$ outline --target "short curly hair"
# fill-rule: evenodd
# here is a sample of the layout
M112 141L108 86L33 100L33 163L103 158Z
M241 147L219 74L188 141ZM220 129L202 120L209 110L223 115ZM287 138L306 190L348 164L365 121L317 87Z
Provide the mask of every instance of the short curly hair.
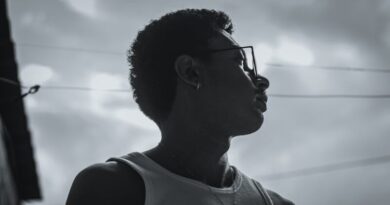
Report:
M133 97L143 113L158 124L168 117L176 94L177 79L177 75L174 68L174 62L179 55L186 54L199 58L201 60L208 60L207 55L201 55L190 52L199 49L207 49L209 40L218 35L218 30L224 30L230 34L233 32L233 25L228 15L221 11L210 10L206 9L185 9L169 13L156 20L152 20L143 30L139 31L137 36L128 52L128 60L130 64L130 82L133 92Z

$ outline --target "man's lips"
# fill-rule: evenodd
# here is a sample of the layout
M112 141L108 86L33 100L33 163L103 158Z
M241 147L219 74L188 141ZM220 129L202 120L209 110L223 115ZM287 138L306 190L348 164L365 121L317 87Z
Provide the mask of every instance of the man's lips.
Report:
M266 105L268 98L266 95L256 95L255 102L255 106L263 112L265 112L267 109L267 103Z
M265 94L256 94L256 99L264 102L267 103L268 99L268 96Z

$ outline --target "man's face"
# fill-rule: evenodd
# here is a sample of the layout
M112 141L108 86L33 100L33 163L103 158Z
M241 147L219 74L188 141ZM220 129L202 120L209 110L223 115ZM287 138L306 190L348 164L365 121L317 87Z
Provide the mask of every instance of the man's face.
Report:
M241 49L234 49L232 50L222 51L211 54L211 61L205 65L204 73L205 73L201 90L207 112L208 118L209 123L219 127L222 130L228 131L230 136L242 135L251 133L260 128L263 122L263 113L266 109L265 100L258 100L256 103L256 93L261 94L261 92L256 91L256 87L250 78L248 73L243 70L244 63L243 62L244 57ZM210 49L221 49L235 47L240 47L227 32L221 31L221 35L211 40L209 46ZM263 94L263 99L266 98Z

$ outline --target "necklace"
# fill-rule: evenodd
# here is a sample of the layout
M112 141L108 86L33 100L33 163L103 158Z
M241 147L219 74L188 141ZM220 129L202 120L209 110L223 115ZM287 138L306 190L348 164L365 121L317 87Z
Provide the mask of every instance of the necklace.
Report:
M236 187L235 180L237 176L234 176L237 174L233 171L235 170L231 167L229 169L232 174L231 173L233 180L232 184L233 182L232 188L234 192L236 189ZM210 186L207 186L212 195L218 200L221 205L225 205L221 198L219 197L218 196L218 195L213 192ZM233 205L234 205L238 204L236 202L236 193L233 192Z

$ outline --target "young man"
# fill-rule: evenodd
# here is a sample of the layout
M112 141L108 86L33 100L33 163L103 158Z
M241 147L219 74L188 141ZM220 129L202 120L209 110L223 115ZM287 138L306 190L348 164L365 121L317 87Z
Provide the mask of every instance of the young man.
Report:
M79 173L73 184L68 197L67 205L91 204L174 205L231 205L235 204L256 205L289 205L294 204L273 192L263 189L260 184L229 164L227 154L231 139L236 136L250 134L259 129L263 122L263 114L266 110L267 97L265 91L269 85L268 79L256 74L255 64L247 61L248 54L253 56L253 52L246 52L232 37L232 23L225 13L212 10L186 9L167 14L159 19L152 22L139 32L129 52L129 60L131 64L130 79L135 100L146 116L155 121L161 131L161 141L155 148L142 152L134 152L119 158L112 158L106 162L90 166Z

